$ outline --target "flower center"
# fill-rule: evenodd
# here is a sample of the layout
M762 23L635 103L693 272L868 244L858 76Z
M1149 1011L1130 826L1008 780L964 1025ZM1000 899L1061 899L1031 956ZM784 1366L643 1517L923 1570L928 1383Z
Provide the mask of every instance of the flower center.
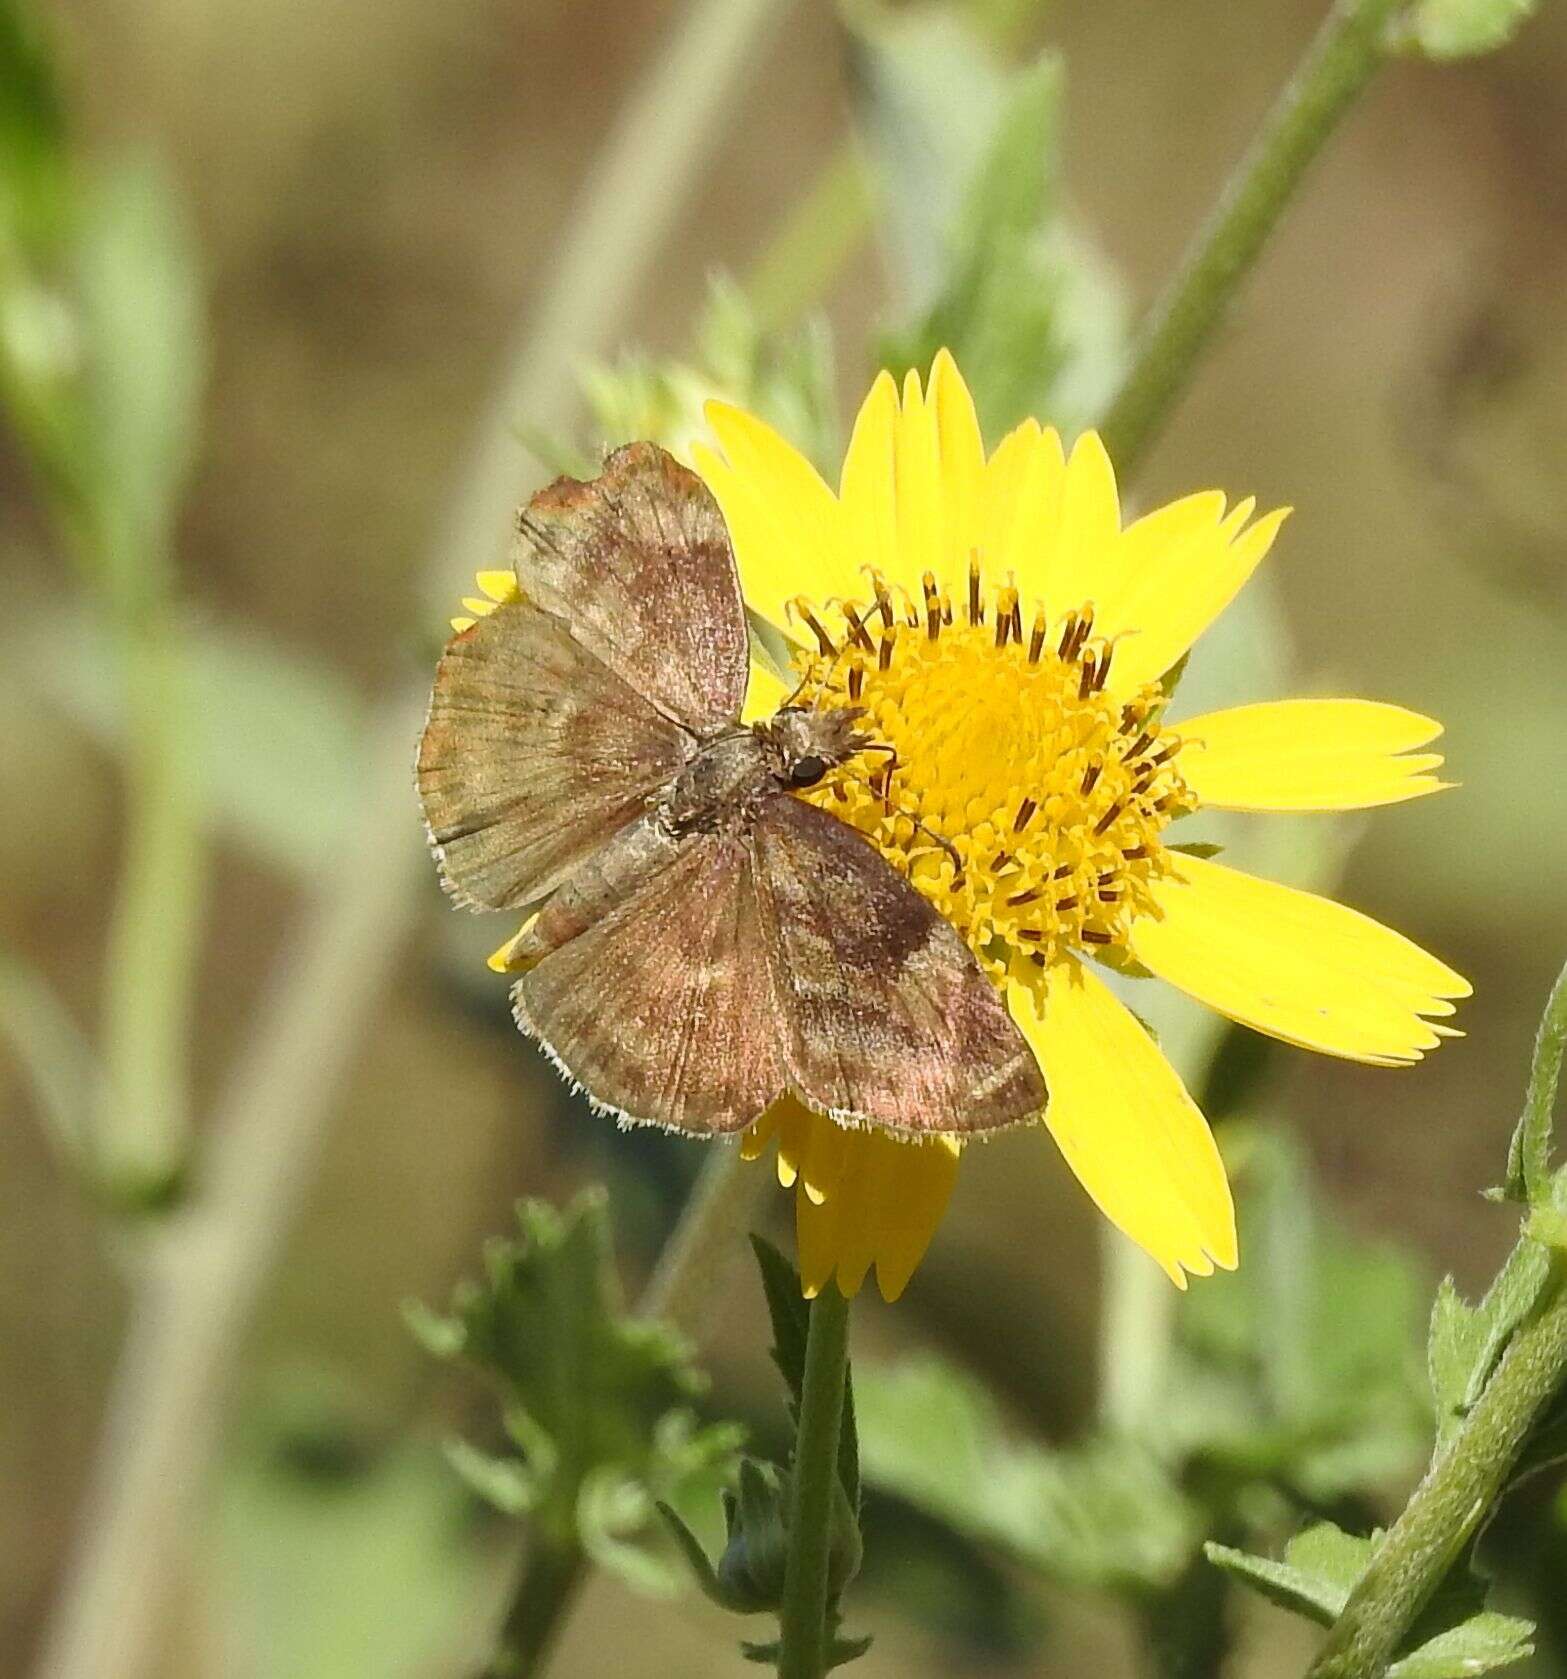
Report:
M987 587L974 564L956 615L948 592L927 572L921 604L898 599L874 572L870 601L794 602L797 618L814 633L818 649L796 656L808 703L864 707L863 728L880 743L810 796L868 836L958 930L998 978L1013 951L1026 951L1043 967L1066 950L1125 947L1133 919L1152 908L1149 887L1167 868L1160 835L1170 821L1197 808L1175 764L1181 740L1159 725L1166 696L1158 684L1112 698L1105 690L1114 644L1095 635L1088 605L1052 624L1038 608L1026 624L1018 592L1010 583Z

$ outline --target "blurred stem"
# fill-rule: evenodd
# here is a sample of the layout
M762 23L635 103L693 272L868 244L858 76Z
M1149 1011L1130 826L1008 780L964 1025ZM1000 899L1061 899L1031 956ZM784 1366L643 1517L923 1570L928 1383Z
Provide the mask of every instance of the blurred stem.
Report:
M205 880L205 854L191 740L196 721L184 687L184 656L177 616L165 601L136 610L123 629L122 650L127 729L127 801L125 850L105 959L102 1098L87 1161L94 1180L112 1203L128 1211L154 1210L168 1204L183 1171L189 1142L188 1038Z
M1140 1432L1152 1409L1162 1403L1167 1365L1175 1319L1177 1291L1156 1263L1106 1221L1101 1228L1105 1301L1102 1316L1099 1381L1101 1419L1109 1431L1127 1436Z
M215 1115L199 1195L148 1242L126 1345L109 1399L102 1447L82 1506L77 1549L65 1568L57 1611L43 1638L37 1679L144 1679L154 1668L159 1632L197 1522L198 1499L240 1339L308 1177L315 1149L361 1035L377 1012L395 957L419 910L428 865L410 798L407 765L425 705L427 678L386 701L367 745L363 808L257 1015L257 1027ZM428 563L433 593L497 561L515 503L527 490L529 461L515 434L519 416L540 429L564 428L577 411L576 365L606 350L710 156L712 135L764 32L789 0L696 0L614 127L581 190L544 291L533 306Z
M636 1308L640 1316L670 1320L691 1334L700 1323L700 1304L710 1297L723 1268L743 1252L738 1234L748 1224L770 1175L763 1167L746 1168L737 1146L713 1142ZM589 1563L581 1548L542 1532L534 1532L485 1679L527 1679L541 1671L585 1581Z
M1406 0L1338 0L1265 121L1252 147L1223 189L1219 201L1141 329L1129 371L1100 429L1119 473L1129 475L1164 424L1239 285L1253 265L1312 161L1388 55L1389 24Z
M778 1679L821 1679L828 1670L829 1624L829 1580L834 1504L839 1484L839 1446L847 1375L849 1302L833 1281L811 1302L803 1383L795 1448L791 1462L788 1542L783 1597L779 1611L780 1633Z
M1563 1287L1563 1259L1553 1255L1553 1274L1533 1318L1514 1335L1498 1367L1445 1453L1437 1459L1376 1551L1309 1669L1307 1679L1380 1679L1418 1616L1506 1486L1536 1418L1561 1387L1567 1372L1567 1287Z
M743 285L762 330L772 333L785 330L821 298L860 243L871 223L873 202L858 144L848 139L839 145L812 183L780 223Z

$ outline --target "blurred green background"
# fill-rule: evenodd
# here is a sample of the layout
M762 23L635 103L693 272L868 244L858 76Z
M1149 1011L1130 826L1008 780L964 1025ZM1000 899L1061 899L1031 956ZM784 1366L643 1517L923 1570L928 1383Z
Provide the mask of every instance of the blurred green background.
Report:
M260 1293L214 1415L218 1467L200 1484L157 1642L166 1679L417 1679L463 1672L483 1649L514 1541L451 1477L440 1441L494 1429L481 1392L415 1346L399 1306L444 1298L517 1198L607 1182L628 1287L645 1273L696 1165L691 1144L617 1132L575 1105L518 1035L482 955L509 930L453 914L420 859L410 711L463 582L451 506L496 390L588 211L596 161L685 12L663 1L331 0L64 0L48 14L73 172L128 208L79 260L80 228L36 227L4 252L11 357L72 360L71 324L17 274L84 262L76 296L106 273L105 331L169 390L133 398L127 435L168 479L169 530L126 545L70 537L74 490L38 473L49 427L7 434L0 598L0 950L15 1042L0 1049L0 1672L26 1672L92 1508L88 1491L148 1220L86 1193L56 1132L104 1106L65 1020L108 1056L151 993L117 994L104 969L126 942L173 972L192 962L189 1041L170 1031L197 1138L189 1193L201 1197L212 1124L263 1105L225 1205L244 1205L245 1171L288 1192L258 1200ZM1567 472L1567 19L1549 7L1506 52L1453 65L1394 63L1328 150L1135 488L1140 507L1213 484L1298 510L1268 564L1293 671L1280 675L1266 599L1219 641L1212 683L1391 699L1442 718L1456 791L1340 829L1276 818L1270 866L1324 884L1343 840L1342 897L1425 943L1475 981L1463 1039L1412 1071L1386 1072L1280 1051L1259 1070L1230 1042L1208 1082L1245 1182L1248 1151L1316 1181L1335 1235L1406 1254L1322 1299L1314 1347L1340 1350L1365 1329L1348 1300L1373 1272L1386 1283L1376 1382L1419 1399L1420 1314L1440 1273L1482 1286L1515 1234L1512 1217L1476 1194L1500 1176L1539 1006L1567 948ZM923 99L934 152L989 128L945 29L1003 69L1060 54L1058 217L1095 264L1057 412L1080 425L1114 382L1116 318L1150 300L1323 13L1319 0L954 4L932 30L798 0L756 31L649 263L588 353L613 387L583 408L569 342L546 346L539 410L501 415L503 510L540 481L524 450L594 451L639 398L623 353L702 360L693 336L717 270L748 279L764 327L819 309L837 347L829 391L780 383L826 434L859 400L881 339L930 300L898 213L920 190L856 186L856 158L925 165L897 101ZM1100 1392L1102 1241L1090 1206L1042 1137L971 1151L950 1215L905 1300L858 1310L856 1358L892 1370L879 1404L890 1430L932 1353L988 1385L1017 1441L1079 1441ZM1040 1563L894 1462L871 1509L855 1621L878 1634L863 1675L1134 1673L1137 1594ZM558 1651L554 1674L738 1672L731 1624L692 1593L656 1600L600 1574ZM708 1405L779 1444L759 1286L739 1262L714 1283L697 1335L715 1382ZM172 645L182 724L165 744L182 780L142 795L164 813L188 799L209 845L176 831L144 878L142 944L115 898L135 820L136 693L157 701ZM1567 1591L1555 1487L1535 1487L1494 1536L1508 1600L1537 1618ZM1396 1403L1386 1461L1294 1490L1305 1505L1387 1513L1421 1466L1419 1431ZM310 931L334 926L276 1083L245 1059ZM1233 1604L1234 1674L1297 1673L1310 1637L1275 1612ZM27 181L29 137L54 131L21 55L7 70L7 166ZM1260 1223L1243 1250L1251 1289L1296 1273ZM1015 1464L978 1455L968 1501L1004 1503ZM1178 1334L1196 1348L1234 1336L1198 1298ZM130 580L92 573L91 554L138 551L147 565ZM1567 1673L1567 1644L1547 1624L1531 1673ZM1290 1530L1283 1508L1245 1506L1249 1531ZM623 263L611 216L593 273ZM504 512L464 548L504 545ZM136 344L151 310L170 341Z

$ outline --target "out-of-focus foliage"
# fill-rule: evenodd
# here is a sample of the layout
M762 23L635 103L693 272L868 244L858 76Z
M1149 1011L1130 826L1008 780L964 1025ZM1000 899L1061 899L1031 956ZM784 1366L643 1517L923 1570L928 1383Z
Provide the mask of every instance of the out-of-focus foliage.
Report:
M994 438L1028 414L1075 432L1101 412L1125 364L1125 314L1116 278L1063 212L1057 159L1064 76L1060 63L1048 55L1023 68L1009 68L941 7L892 12L870 3L849 9L857 79L857 111L873 173L883 195L894 269L903 290L902 318L881 344L880 361L895 371L927 367L937 348L952 349L972 387L986 434Z
M973 1381L937 1362L861 1370L859 1396L865 1472L874 1488L895 1493L981 1544L994 1545L1050 1578L1134 1595L1171 1589L1184 1576L1210 1532L1270 1529L1294 1511L1372 1495L1410 1469L1422 1450L1428 1414L1418 1390L1418 1285L1407 1263L1388 1249L1353 1240L1316 1208L1305 1164L1285 1133L1259 1129L1231 1140L1247 1264L1237 1274L1213 1278L1181 1299L1169 1356L1135 1433L1100 1429L1077 1445L1051 1449L1019 1438Z
M729 1478L741 1431L729 1424L702 1426L691 1407L707 1387L683 1339L665 1324L626 1316L614 1274L605 1197L597 1191L583 1193L562 1213L536 1201L518 1207L519 1238L493 1240L485 1250L485 1279L459 1287L449 1317L413 1308L409 1317L425 1346L440 1357L462 1357L485 1371L499 1386L509 1449L496 1454L462 1442L452 1448L453 1464L481 1497L510 1516L527 1517L537 1541L565 1550L579 1548L641 1590L672 1590L674 1575L649 1541L657 1535L656 1503L696 1501Z
M1400 42L1436 59L1458 58L1490 52L1508 43L1536 9L1536 0L1416 0L1399 22L1395 33Z
M1436 1598L1430 1603L1387 1673L1389 1679L1466 1679L1518 1661L1532 1654L1531 1623L1484 1608L1485 1584L1457 1570ZM1370 1560L1381 1534L1366 1538L1349 1536L1329 1521L1305 1529L1286 1546L1283 1561L1274 1562L1215 1544L1207 1548L1211 1560L1283 1607L1326 1626L1341 1614L1350 1592Z
M603 439L650 438L686 459L692 440L709 435L702 407L715 396L745 408L767 420L821 469L831 471L841 450L832 346L825 323L815 318L793 333L768 333L739 286L726 276L715 276L710 283L707 304L694 328L692 358L662 360L640 352L627 352L615 364L590 367L584 374L584 387L595 426ZM578 469L597 470L586 458Z

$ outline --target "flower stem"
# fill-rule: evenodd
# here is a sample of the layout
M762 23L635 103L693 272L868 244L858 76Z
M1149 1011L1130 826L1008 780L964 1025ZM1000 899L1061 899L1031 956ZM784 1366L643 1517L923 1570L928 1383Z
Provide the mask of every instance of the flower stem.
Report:
M1131 367L1100 430L1120 474L1128 474L1161 429L1241 280L1249 271L1314 158L1387 55L1388 26L1404 0L1338 0L1268 116L1249 153L1227 183L1218 202L1141 331Z
M484 1671L483 1679L530 1679L541 1670L586 1573L586 1558L575 1541L561 1541L540 1535L530 1544L518 1587L511 1601L494 1654Z
M829 1571L834 1503L839 1472L839 1446L847 1371L849 1302L831 1282L811 1304L801 1404L791 1474L789 1541L780 1624L778 1679L820 1679L827 1672Z
M1514 1337L1493 1376L1446 1452L1435 1462L1371 1560L1308 1671L1307 1679L1380 1679L1415 1620L1506 1485L1534 1421L1567 1377L1567 1291L1560 1257L1536 1314Z

